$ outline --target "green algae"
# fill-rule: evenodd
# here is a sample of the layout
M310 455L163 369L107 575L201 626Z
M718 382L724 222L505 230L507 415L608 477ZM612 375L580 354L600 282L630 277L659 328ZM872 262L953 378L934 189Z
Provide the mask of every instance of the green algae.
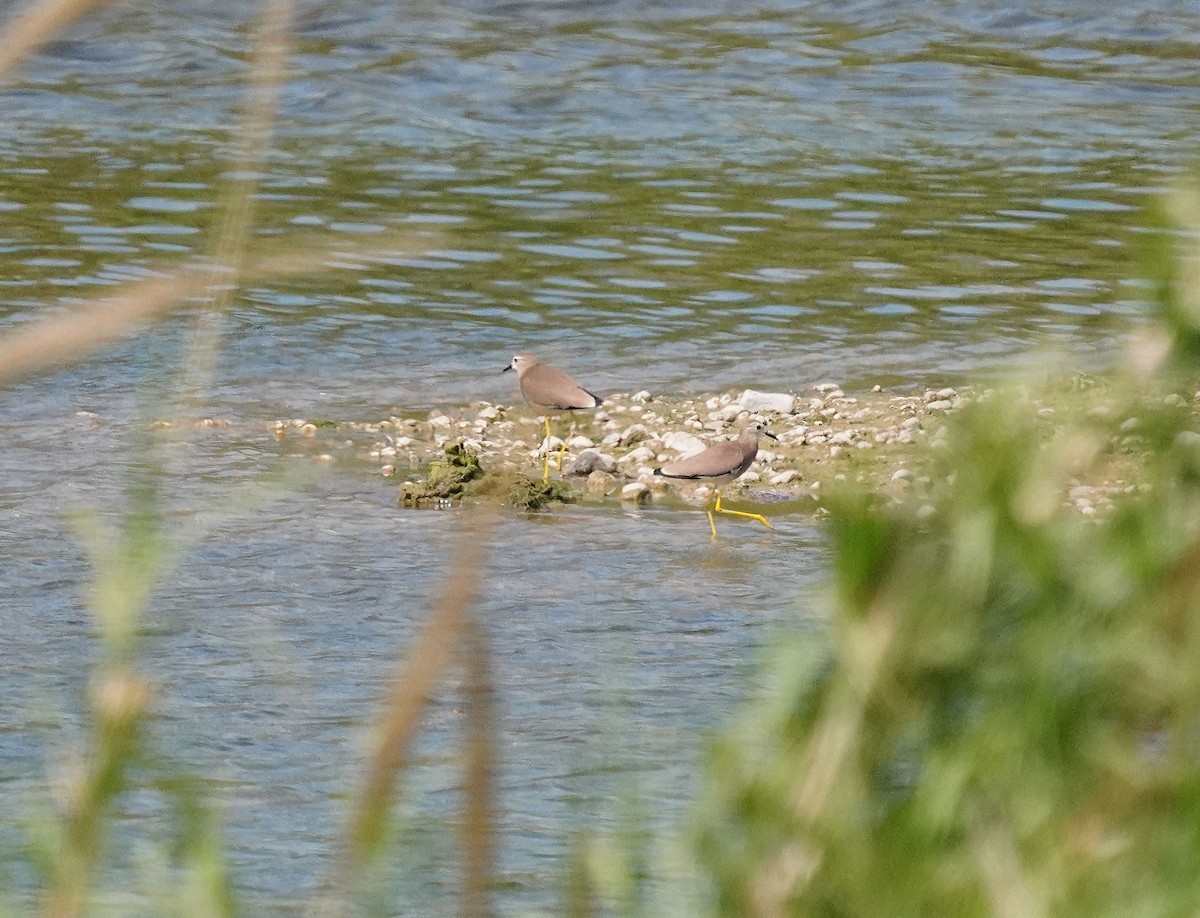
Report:
M482 466L477 455L459 442L445 446L441 457L430 462L425 480L405 482L398 502L404 506L420 507L431 503L473 501L485 502L492 501L521 510L536 511L555 503L572 503L578 499L578 493L569 483L559 480L544 481L512 472L489 470Z

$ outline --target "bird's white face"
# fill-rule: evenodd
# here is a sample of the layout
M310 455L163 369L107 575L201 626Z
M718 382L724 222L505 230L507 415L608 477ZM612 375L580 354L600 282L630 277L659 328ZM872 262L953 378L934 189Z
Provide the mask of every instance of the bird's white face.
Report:
M524 370L533 365L536 361L532 355L524 353L520 353L513 356L510 368L517 371L519 373Z
M778 440L777 436L767 430L767 423L761 420L757 420L748 425L747 430L757 435L762 435L774 440Z

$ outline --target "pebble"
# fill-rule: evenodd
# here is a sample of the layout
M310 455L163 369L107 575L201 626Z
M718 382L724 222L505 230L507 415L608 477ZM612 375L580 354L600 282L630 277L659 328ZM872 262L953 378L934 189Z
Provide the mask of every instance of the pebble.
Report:
M895 471L891 477L892 481L910 480L914 477L912 473L908 468L900 468Z
M802 475L797 470L791 469L776 474L770 478L771 485L784 485L789 484L800 479Z
M681 458L697 453L706 448L706 444L694 435L683 432L673 431L662 436L663 446L680 454Z
M953 403L947 399L940 399L931 401L926 404L926 409L928 412L943 411L947 411L953 409Z
M607 495L613 492L617 485L617 480L614 476L603 470L598 470L589 473L587 480L587 488L588 492L594 495Z
M639 442L648 438L650 434L648 428L642 424L633 424L626 428L621 434L618 442L622 445L630 445Z
M574 476L585 476L597 471L612 473L617 467L617 461L611 456L599 452L593 449L589 449L580 453L563 474Z
M587 437L582 435L576 435L566 442L569 449L578 450L582 450L589 449L595 446L594 441Z
M619 460L621 463L628 462L634 463L639 462L646 462L656 458L655 452L647 447L643 446L634 449Z
M795 405L795 397L790 394L765 392L751 389L747 389L742 392L737 404L740 409L752 413L772 413L787 415L793 412Z
M620 498L623 501L628 501L643 502L649 497L649 488L644 482L633 482L626 485L621 489Z
M630 401L637 403L644 403L649 402L652 398L651 393L647 390L641 390L630 397Z
M1200 447L1200 433L1194 431L1186 430L1178 433L1175 438L1175 444L1194 449Z

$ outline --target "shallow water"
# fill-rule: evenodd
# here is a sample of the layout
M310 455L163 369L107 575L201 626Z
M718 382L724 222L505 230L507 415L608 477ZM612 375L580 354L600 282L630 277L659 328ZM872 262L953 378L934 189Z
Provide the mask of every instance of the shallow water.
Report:
M293 464L264 431L277 416L369 420L387 412L514 396L500 370L519 348L565 363L595 390L699 392L744 386L798 391L815 382L906 387L971 381L1051 349L1069 366L1108 366L1142 307L1136 248L1143 207L1193 160L1200 112L1200 4L1042 0L1018 11L990 2L714 3L439 3L403 5L331 0L299 3L293 72L259 198L256 245L366 245L392 231L410 232L430 251L296 281L257 281L235 297L206 414L234 419L249 432L168 442L166 490L171 524L186 527L265 471ZM779 623L811 620L824 563L821 530L804 517L778 519L778 532L731 521L711 544L702 514L613 508L505 518L490 554L486 602L500 680L505 910L552 909L565 836L581 823L611 823L628 793L662 826L684 813L706 734L727 722L753 685L752 663ZM428 608L464 526L458 513L402 512L367 462L333 466L316 483L218 525L155 597L144 666L163 687L158 746L207 778L223 803L235 877L254 909L291 913L324 868L380 686ZM0 96L0 333L129 279L205 256L213 242L250 45L249 3L175 2L110 7L32 60ZM0 807L23 809L56 756L77 740L86 666L97 654L82 597L89 570L65 515L85 505L115 515L144 420L158 415L186 352L188 321L183 316L91 362L0 391L0 581L6 586L8 635L0 652ZM394 882L420 912L450 911L452 831L440 822L454 812L454 693L437 698L411 782L411 858ZM134 798L130 824L165 838L160 801ZM0 843L12 851L21 833L8 825Z

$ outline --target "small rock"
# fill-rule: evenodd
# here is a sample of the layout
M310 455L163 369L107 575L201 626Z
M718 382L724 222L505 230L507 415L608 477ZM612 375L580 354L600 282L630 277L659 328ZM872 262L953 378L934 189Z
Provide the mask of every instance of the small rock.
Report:
M914 429L920 427L920 420L916 417L910 417L903 421L900 426L904 429Z
M477 418L481 420L493 420L499 418L501 414L501 410L493 406L482 408L477 414Z
M1174 408L1185 407L1187 403L1183 397L1176 393L1170 393L1162 400L1165 406Z
M1095 493L1095 488L1084 485L1078 485L1070 489L1068 493L1070 499L1075 501L1086 500L1090 500Z
M631 451L619 460L621 462L647 462L653 460L656 455L654 451L645 446L641 446Z
M565 471L566 475L578 476L589 475L596 471L608 473L614 471L617 466L616 460L612 457L592 449L588 449L579 454Z
M595 446L594 441L587 437L582 435L576 435L566 442L569 449L582 450L590 449Z
M437 415L431 415L428 421L431 428L447 428L451 426L452 422L450 418L444 415L439 414Z
M672 431L664 435L662 439L664 447L680 454L681 458L689 456L699 452L706 448L706 444L701 440L693 435L685 432Z
M741 395L737 403L741 410L753 413L766 413L791 414L795 405L795 397L786 393L770 393L749 389L745 389Z
M631 401L635 403L645 403L651 400L651 393L647 390L642 390L631 396Z
M761 480L761 475L757 472L750 471L743 474L738 480L742 482L756 482Z
M901 468L895 471L891 477L892 481L910 480L913 476L912 472L906 468Z
M828 442L835 445L839 445L848 446L853 444L857 438L855 431L849 430L843 430L834 434L830 437Z
M608 447L616 446L620 443L621 437L621 433L613 431L602 438L600 445Z
M649 497L649 488L644 482L633 482L626 485L621 489L620 498L623 501L643 502Z
M612 475L605 471L597 469L589 474L587 480L587 488L588 492L594 495L606 495L611 493L616 488L617 482L616 478Z
M770 478L771 485L786 485L800 479L801 475L799 471L792 469L778 473Z
M926 404L926 409L928 412L943 411L948 411L953 407L953 403L947 399L937 399Z
M939 400L949 400L954 399L957 395L955 388L943 388L936 393L936 398Z
M823 394L841 389L840 384L830 383L815 384L811 388L814 390Z
M642 424L633 424L628 427L621 433L619 441L620 445L630 445L646 439L650 436L649 430Z
M1175 443L1181 446L1195 449L1200 447L1200 433L1188 430L1185 430L1178 433L1175 438Z

